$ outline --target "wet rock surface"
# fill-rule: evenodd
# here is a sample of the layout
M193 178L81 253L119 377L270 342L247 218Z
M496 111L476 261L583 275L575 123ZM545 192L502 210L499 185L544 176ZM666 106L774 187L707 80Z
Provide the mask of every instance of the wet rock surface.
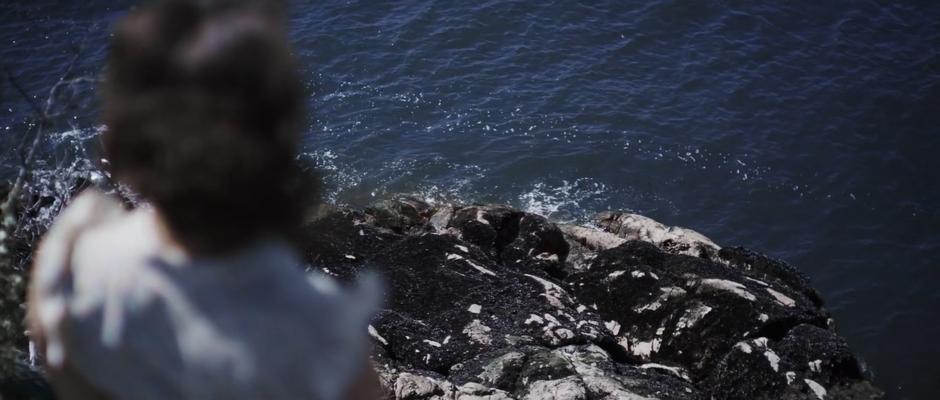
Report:
M880 398L881 392L869 383L859 362L837 334L820 296L801 273L789 265L743 248L722 248L696 231L668 226L635 214L606 212L598 215L590 226L557 225L541 217L502 205L436 206L406 195L377 203L363 212L333 208L306 226L302 249L312 265L344 282L367 270L377 270L387 279L387 302L368 329L373 341L373 361L391 398L404 399L857 399Z

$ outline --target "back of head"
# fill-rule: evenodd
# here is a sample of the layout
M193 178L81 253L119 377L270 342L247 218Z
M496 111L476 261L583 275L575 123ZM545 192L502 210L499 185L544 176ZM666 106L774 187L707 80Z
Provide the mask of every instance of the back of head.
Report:
M102 138L114 176L134 189L158 208L175 237L186 247L197 252L221 252L231 250L261 236L281 234L298 221L302 206L296 186L298 172L294 160L303 119L303 90L286 39L283 17L278 4L268 1L226 1L162 0L137 9L119 23L114 32L104 89L104 118L107 129Z

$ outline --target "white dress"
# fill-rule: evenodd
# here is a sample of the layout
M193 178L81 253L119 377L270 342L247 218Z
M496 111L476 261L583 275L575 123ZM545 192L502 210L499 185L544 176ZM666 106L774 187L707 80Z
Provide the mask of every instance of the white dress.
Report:
M116 399L337 399L348 390L353 379L363 372L367 355L366 328L380 292L375 279L364 279L354 294L341 291L328 279L303 273L302 262L288 245L277 242L260 243L230 256L211 258L190 258L161 238L155 213L145 208L125 212L116 200L96 191L85 191L62 213L39 247L32 276L38 321L47 339L46 361L54 366L66 360L92 384Z

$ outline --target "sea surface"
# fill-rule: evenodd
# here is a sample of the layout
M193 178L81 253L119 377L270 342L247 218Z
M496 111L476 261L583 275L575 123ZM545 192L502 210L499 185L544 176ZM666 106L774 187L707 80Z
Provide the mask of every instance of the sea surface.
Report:
M940 2L816 1L652 1L347 1L291 2L291 39L311 92L303 158L324 171L328 201L362 206L395 192L413 192L437 201L503 202L562 221L584 221L597 211L617 209L641 213L668 224L694 228L723 245L742 245L790 262L806 273L823 294L840 330L891 399L933 399L940 393L940 44ZM94 81L102 69L110 27L134 2L93 0L60 2L3 0L0 6L0 64L39 105L71 63L73 75L91 79L70 84L69 100L79 105L57 108L62 120L42 143L40 165L49 168L71 153L62 148L79 141L92 148L99 125L94 114ZM18 164L31 107L8 80L0 88L0 178L9 179Z

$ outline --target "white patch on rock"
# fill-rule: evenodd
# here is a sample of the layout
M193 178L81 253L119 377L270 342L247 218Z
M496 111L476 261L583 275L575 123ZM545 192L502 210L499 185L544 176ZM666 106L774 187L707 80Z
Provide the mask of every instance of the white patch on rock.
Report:
M385 338L382 337L372 325L368 325L367 329L370 336L374 338L378 341L387 346L389 344L388 343Z
M669 287L664 287L660 288L660 294L657 300L645 305L634 307L634 312L641 313L648 311L655 311L662 307L663 303L673 298L686 294L685 290L678 287L671 286Z
M535 258L541 260L554 261L558 261L559 259L558 255L552 253L544 252L535 256Z
M524 321L524 324L527 325L533 322L540 324L544 324L544 320L539 316L534 314L530 314L530 317Z
M621 337L617 337L617 341L618 345L622 347L625 350L629 352L630 350L630 339L626 337L620 336Z
M631 276L636 279L646 276L646 273L642 271L636 270L635 270L631 272Z
M666 371L671 373L678 377L686 380L691 381L690 376L680 367L674 367L656 363L647 363L639 366L639 368L646 369L654 369Z
M496 274L492 271L484 267L483 267L468 259L464 259L464 261L468 263L469 265L482 273L487 274L492 276L496 276Z
M818 399L823 400L827 394L827 390L823 386L816 382L810 379L804 379L804 381L810 389L811 389Z
M564 340L566 340L571 339L575 337L575 334L570 330L566 328L562 328L554 330L555 335L560 338Z
M737 282L721 279L703 279L699 282L702 286L716 290L727 291L735 294L750 301L755 301L756 297L751 293L745 289L745 286Z
M602 231L592 227L564 224L558 224L559 228L567 235L575 238L577 242L583 243L587 247L592 250L599 251L617 247L628 241L611 233Z
M796 303L793 299L781 293L770 288L765 288L767 292L771 294L779 304L789 307L794 307Z
M651 303L647 304L634 308L634 311L638 313L642 313L648 311L654 311L659 309L662 305L661 301L657 300Z
M477 264L476 263L457 254L451 253L447 253L446 260L459 260L463 261L475 269L482 273L493 276L497 276L494 272L488 269Z
M779 356L774 353L773 351L768 349L764 353L764 355L768 360L771 367L775 372L779 372L779 364L780 360Z
M643 359L649 359L652 354L658 352L661 344L662 340L658 338L656 338L649 341L645 341L631 342L630 350L632 354Z
M492 330L477 319L474 319L463 328L462 333L466 334L470 339L480 344L489 345L492 343L492 339L489 333Z
M739 342L733 347L745 353L749 354L753 351L752 350L751 346L746 342Z
M477 304L471 304L468 309L467 311L474 314L478 314L481 312L482 308L483 307Z
M759 284L766 287L770 286L770 285L763 281L749 277L745 276L744 278Z
M758 316L758 320L761 322L766 322L769 320L769 316L767 314L763 313L762 313Z
M441 386L451 386L446 382L440 382L432 378L405 372L399 374L394 384L394 392L395 398L402 399L409 398L426 398L437 391L442 389Z
M442 344L438 342L426 339L422 341L433 347L437 347L438 348L442 347Z
M617 322L613 320L612 320L608 322L605 322L605 327L614 335L618 335L621 328L621 325Z
M785 377L787 381L787 385L790 385L796 378L796 373L792 371L788 371L785 373Z
M808 363L810 370L811 371L815 373L820 373L821 372L821 368L822 360L818 359Z
M564 400L583 400L587 399L587 392L584 386L578 377L574 376L570 376L562 379L552 380L541 380L535 381L528 385L526 393L521 400L541 400L545 399Z
M587 310L587 307L580 303L576 309L576 310L578 313L582 313L583 311Z
M355 260L356 260L356 257L352 255L348 254L347 253L344 257L348 259Z
M703 304L697 304L697 305L687 310L680 318L676 325L676 329L673 333L673 336L677 336L680 330L691 327L703 319L713 308Z
M556 325L560 325L560 322L553 316L547 313L546 313L542 315L545 317L544 318L550 322L552 324Z
M567 296L567 292L559 286L547 280L530 274L523 274L526 276L540 283L546 291L539 296L545 297L549 304L557 308L562 309L565 307L561 300L562 296Z
M767 347L768 339L765 337L761 337L753 339L753 343L757 346L762 348L766 348Z
M709 248L716 252L720 250L719 246L703 235L695 231L679 227L667 226L642 215L625 213L616 217L616 222L619 226L617 236L629 240L639 240L652 243L662 248L666 241L685 245L686 249L678 253L699 257L701 248Z
M608 280L613 280L623 275L626 271L620 270L621 271L616 271L609 274L608 276Z
M476 221L482 223L486 225L490 225L490 222L486 220L483 216L485 214L483 210L478 209L475 217Z

